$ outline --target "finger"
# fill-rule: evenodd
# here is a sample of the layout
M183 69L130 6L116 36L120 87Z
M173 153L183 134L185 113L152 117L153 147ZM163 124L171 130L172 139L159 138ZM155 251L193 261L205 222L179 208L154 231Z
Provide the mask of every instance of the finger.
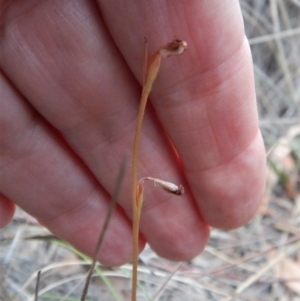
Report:
M29 14L10 22L15 14L21 14L12 10L7 20L7 31L2 43L3 54L1 63L6 72L26 97L55 127L62 131L67 140L83 159L108 191L112 191L115 175L124 153L130 151L132 144L135 119L137 113L138 87L104 29L94 7L89 2L81 1L64 4L56 1L57 7L52 2L45 2ZM202 250L208 237L208 227L204 225L200 215L193 204L189 193L178 202L172 202L152 189L145 197L146 201L142 221L141 230L154 249L164 256L174 259L186 259L194 256ZM144 136L141 149L141 176L160 175L166 180L183 181L170 150L159 126L155 125L155 117L150 113L146 116ZM120 202L127 213L131 216L130 179L128 176ZM190 235L182 235L188 231Z
M2 56L0 62L6 73L32 104L52 124L63 133L65 138L98 178L107 191L111 192L121 160L131 149L139 95L139 88L104 28L92 2L80 1L67 3L46 1L24 14L20 6L10 9L4 21L7 29L1 43ZM175 202L152 188L146 195L141 226L141 231L154 249L161 255L174 260L190 259L203 249L208 238L209 228L204 223L192 200L188 189L185 196ZM141 166L140 176L156 176L179 183L184 183L184 179L178 169L176 161L160 127L156 123L155 115L150 112L146 116L140 156ZM124 184L120 203L130 217L131 215L130 173ZM24 17L15 19L16 14ZM76 235L74 231L68 235Z
M10 201L10 200L1 194L0 195L0 228L4 227L5 225L9 223L12 218L14 214L15 208L14 203Z
M26 104L22 98L12 87L2 75L0 84L1 116L1 150L0 163L1 169L0 190L4 195L34 216L57 236L69 242L86 254L93 255L97 239L109 207L109 197L90 173L66 145L64 141L47 125L33 109ZM125 216L118 209L112 216L100 256L101 262L111 265L117 265L131 260L131 227ZM7 214L11 214L11 202L6 202L2 199L0 204L4 206Z
M154 88L151 99L156 113L171 139L181 158L186 176L204 218L212 226L222 228L234 228L240 226L251 218L256 210L264 188L265 176L265 160L264 147L258 126L251 56L248 44L244 33L242 17L238 1L190 1L183 4L182 1L173 1L171 6L168 2L152 1L151 6L146 2L123 6L120 1L107 2L99 1L102 14L107 23L110 32L137 78L142 79L135 58L131 53L137 51L142 54L141 37L146 36L154 48L165 42L175 35L188 41L189 46L187 53L181 57L169 59L165 62ZM122 8L122 18L116 20L112 17ZM128 26L134 31L128 41ZM123 20L127 20L127 27L122 26ZM138 62L143 59L139 55Z

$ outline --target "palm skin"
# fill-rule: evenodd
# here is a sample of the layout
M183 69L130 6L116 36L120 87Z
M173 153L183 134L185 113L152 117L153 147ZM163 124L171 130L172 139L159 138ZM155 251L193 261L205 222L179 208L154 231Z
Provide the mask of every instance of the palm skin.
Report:
M139 177L149 176L184 185L186 193L180 197L172 196L147 185L141 220L141 251L146 241L159 255L172 260L187 260L197 255L204 248L209 236L209 226L225 229L233 229L246 223L256 211L264 188L265 178L265 152L258 125L251 55L248 43L244 33L242 18L238 1L171 1L141 1L137 2L72 0L68 1L6 1L1 3L0 78L1 165L0 192L0 222L3 227L12 217L15 203L34 216L54 234L66 240L85 253L92 255L122 159L131 154L136 119L143 76L143 38L147 36L150 54L176 36L188 42L188 49L184 55L165 60L152 90L143 125L139 163ZM99 259L105 264L119 265L132 259L132 228L131 172L128 166L117 208L112 218Z

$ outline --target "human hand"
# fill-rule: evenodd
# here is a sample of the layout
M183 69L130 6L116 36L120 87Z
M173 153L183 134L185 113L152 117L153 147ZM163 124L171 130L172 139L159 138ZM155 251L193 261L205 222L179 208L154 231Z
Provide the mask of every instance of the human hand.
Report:
M172 5L158 1L146 2L98 1L98 6L92 1L75 0L69 1L9 1L1 3L0 79L1 123L0 137L1 141L0 223L3 227L12 217L15 203L34 216L53 233L89 255L93 254L97 238L106 213L122 159L131 152L142 81L143 51L143 36L147 37L151 54L176 36L187 41L189 46L185 55L165 60L153 88L143 125L140 155L140 177L149 176L184 185L186 193L180 198L148 186L146 190L141 222L141 250L146 240L158 254L172 260L187 260L197 255L205 247L209 234L209 226L225 229L238 228L250 219L257 208L264 188L265 174L265 156L263 143L258 126L251 56L248 44L244 35L242 18L238 1L205 1L191 2L173 1ZM130 165L128 167L117 208L110 223L100 257L104 264L118 265L131 260L132 250L131 218L132 212ZM173 142L173 149L167 137Z

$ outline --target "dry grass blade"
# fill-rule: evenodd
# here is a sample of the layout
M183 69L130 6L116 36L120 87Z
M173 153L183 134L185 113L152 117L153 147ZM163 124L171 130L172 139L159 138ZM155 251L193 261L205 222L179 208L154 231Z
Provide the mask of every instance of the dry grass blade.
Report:
M235 297L242 292L247 288L254 283L265 274L268 270L294 252L300 248L300 242L297 243L291 246L287 247L287 249L278 254L278 256L260 269L254 274L252 275L247 279L240 285L238 287L235 291L231 296L224 299L221 301L228 301L232 300L233 297Z
M279 39L285 38L293 36L300 35L300 27L295 28L291 29L284 31L283 31L276 33L265 35L254 38L249 39L249 44L252 45L273 41Z
M181 262L175 269L168 277L166 280L163 284L155 294L152 301L153 301L157 300L159 296L160 296L164 289L172 278L173 278L176 273L180 268L182 264Z
M88 290L89 285L97 260L100 251L108 225L116 205L119 195L122 182L124 177L125 171L126 162L124 158L121 164L119 172L114 191L112 197L104 223L98 239L96 247L91 266L87 275L87 276L84 288L82 293L81 300L82 301L84 301L86 297Z
M37 277L35 291L35 296L34 301L38 301L39 286L40 282L41 270L39 270L37 274Z
M290 95L289 95L296 105L297 101L297 94L294 87L292 78L291 73L289 69L289 65L286 56L285 51L282 40L280 39L276 39L276 43L278 50L278 61L280 65L283 72L288 91ZM278 13L278 5L277 1L273 0L270 2L271 6L271 13L273 21L274 31L276 32L280 32L280 23Z

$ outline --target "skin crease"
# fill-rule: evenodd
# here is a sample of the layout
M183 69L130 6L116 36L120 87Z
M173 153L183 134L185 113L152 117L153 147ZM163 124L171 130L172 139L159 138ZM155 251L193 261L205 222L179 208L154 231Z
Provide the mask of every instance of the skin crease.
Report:
M161 256L173 260L189 260L202 251L209 237L209 226L225 229L233 229L249 221L258 207L265 185L265 152L258 125L251 55L244 33L239 3L232 0L216 1L144 1L134 2L69 0L61 1L2 1L0 9L0 99L1 103L0 124L1 153L0 158L1 173L0 184L0 226L4 226L12 217L14 203L33 215L54 234L66 240L85 253L92 255L98 234L105 216L123 156L130 156L143 75L143 38L147 36L150 54L176 37L187 40L188 50L182 55L164 60L151 94L143 125L139 161L139 177L153 177L185 186L185 195L178 197L145 183L145 200L141 220L141 251L146 241ZM112 218L99 260L108 265L118 265L131 260L131 173L129 165L122 186L118 207Z

